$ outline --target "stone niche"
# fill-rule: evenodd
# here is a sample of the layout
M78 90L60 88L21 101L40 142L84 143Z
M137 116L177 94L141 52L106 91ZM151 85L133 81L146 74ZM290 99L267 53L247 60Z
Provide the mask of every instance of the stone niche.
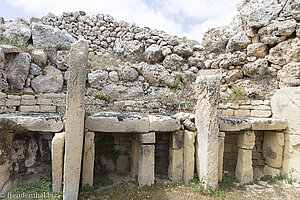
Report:
M95 148L94 171L94 183L105 177L111 178L114 182L119 180L130 181L135 181L135 179L138 174L138 165L137 163L140 156L140 148L143 143L140 138L140 134L136 133L113 133L95 132ZM168 178L169 157L170 137L173 132L156 132L155 135L155 143L149 143L153 144L154 150L154 163L153 163L155 179L159 179L163 180ZM144 143L148 144L149 140Z
M5 192L15 185L21 182L30 183L37 180L41 177L45 175L49 175L51 171L51 142L53 137L53 133L29 132L10 132L11 138L11 146L7 146L6 156L6 160L8 164L7 170L0 170L1 178L6 177L6 182L1 183L0 192L3 193ZM1 136L0 137L3 137L3 132L0 132ZM0 164L0 169L5 169ZM7 145L7 143L2 143L2 145Z
M223 167L224 171L226 171L231 175L235 175L238 157L238 138L239 134L242 134L242 132L226 132L224 151L223 163ZM255 142L254 146L252 150L252 163L254 180L256 178L261 178L263 174L263 169L265 165L265 159L263 155L263 146L264 132L262 131L256 131L255 134Z

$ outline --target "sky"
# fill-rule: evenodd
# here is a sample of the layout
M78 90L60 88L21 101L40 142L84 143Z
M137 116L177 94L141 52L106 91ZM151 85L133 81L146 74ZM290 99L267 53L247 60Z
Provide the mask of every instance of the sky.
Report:
M101 14L111 14L115 19L119 21L123 20L130 23L134 23L141 27L148 27L152 29L164 30L167 34L176 35L182 37L184 36L190 39L201 41L204 33L210 28L227 25L233 20L233 18L237 13L236 5L238 0L0 0L0 15L6 19L4 20L14 19L18 17L23 17L28 20L32 17L37 17L39 18L46 15L50 12L58 15L65 11L75 11L84 10L88 15Z

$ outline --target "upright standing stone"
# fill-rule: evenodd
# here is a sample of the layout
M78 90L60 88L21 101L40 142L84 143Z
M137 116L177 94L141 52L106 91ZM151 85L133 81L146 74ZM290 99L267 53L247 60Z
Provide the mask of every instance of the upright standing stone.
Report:
M56 133L52 140L52 148L51 152L52 156L52 192L61 192L62 190L63 171L64 151L64 133Z
M196 80L195 87L197 98L197 102L195 114L195 122L197 130L196 149L196 161L197 173L200 179L204 181L205 185L214 188L218 185L218 151L219 153L218 144L219 129L218 126L218 107L220 92L220 86L221 72L218 70L202 70L199 74Z
M0 191L1 191L4 185L9 181L10 177L10 173L11 165L10 161L11 151L12 147L13 133L12 133L5 131L0 132Z
M274 95L271 100L271 105L273 116L271 117L282 119L286 118L288 125L287 129L283 131L285 133L284 138L284 145L282 167L282 174L289 174L298 181L300 181L300 147L299 149L300 143L300 87L292 87L290 88L283 88L277 91Z
M140 153L141 147L141 142L140 144L139 139L137 135L136 135L132 142L131 163L131 176L134 177L137 175L138 175L138 169Z
M155 157L155 147L154 143L153 145L145 144L147 145L142 144L141 147L139 160L138 173L138 181L140 186L149 185L149 186L153 184L154 184L155 177L154 177Z
M184 162L183 157L184 135L184 131L180 130L172 133L171 132L170 139L169 158L168 175L170 179L174 182L178 182L182 181L183 177L183 172Z
M195 133L190 131L185 130L184 133L184 137L183 156L183 181L187 183L191 180L192 180L194 175L195 161L195 148L194 144L195 140Z
M254 131L244 131L246 132L240 134L238 137L238 156L236 169L235 174L237 178L241 184L245 184L250 182L253 181L253 175L252 156L252 150L255 144L255 135Z
M70 69L67 89L66 114L65 137L65 151L64 174L64 178L63 199L67 200L71 200L78 199L79 186L81 169L82 153L83 140L84 130L84 120L85 106L84 102L85 96L86 71L88 63L88 46L87 42L82 39L71 45L70 60Z
M95 152L94 133L95 132L87 132L85 133L84 148L83 158L82 173L82 186L88 184L91 186L93 186L94 173L94 168Z
M219 144L218 161L218 181L221 182L223 177L223 161L225 141L225 132L220 132L219 139Z

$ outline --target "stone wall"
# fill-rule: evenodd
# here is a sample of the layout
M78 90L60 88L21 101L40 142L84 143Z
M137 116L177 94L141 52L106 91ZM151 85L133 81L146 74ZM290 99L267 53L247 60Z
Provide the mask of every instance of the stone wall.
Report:
M238 135L242 133L238 132L226 132L224 151L223 168L227 172L232 175L235 175L235 171L237 163L238 153ZM252 150L252 163L254 174L254 178L261 178L263 175L263 169L265 165L265 159L263 155L263 148L264 132L262 131L259 131L255 132L255 144Z
M270 100L243 100L245 101L241 101L237 104L233 103L219 104L219 109L221 117L222 116L227 116L246 117L259 117L266 118L271 117L272 114L270 104Z

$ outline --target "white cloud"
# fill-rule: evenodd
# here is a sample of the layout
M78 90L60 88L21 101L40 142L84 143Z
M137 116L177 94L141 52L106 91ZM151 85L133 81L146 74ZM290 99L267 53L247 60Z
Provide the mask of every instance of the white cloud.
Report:
M65 11L74 11L83 10L90 14L96 14L101 13L110 14L118 20L123 20L130 23L133 22L142 27L146 26L152 28L163 30L172 35L186 36L191 39L201 40L203 33L209 28L230 23L236 11L235 5L237 0L162 0L158 1L144 0L5 0L10 4L15 7L21 8L35 16L41 17L50 12L58 15ZM191 25L184 24L187 18L194 20ZM195 24L195 22L199 22L199 24Z

